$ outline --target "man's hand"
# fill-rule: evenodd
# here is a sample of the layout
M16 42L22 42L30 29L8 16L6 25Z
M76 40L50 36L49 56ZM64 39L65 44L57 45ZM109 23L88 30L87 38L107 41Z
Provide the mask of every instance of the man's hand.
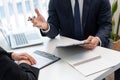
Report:
M29 20L33 23L33 26L37 27L43 30L48 30L48 25L44 18L40 13L38 10L39 9L35 9L35 14L36 12L37 16L36 18L35 16L31 18L30 16L28 19Z
M18 63L19 64L25 63L31 65L32 65L30 61L28 60L19 60Z
M98 46L100 42L97 38L93 36L89 36L85 41L85 42L89 42L89 44L80 45L83 47L87 49L93 49L97 46Z
M12 53L12 59L19 61L23 60L27 60L28 61L32 64L36 64L36 61L33 57L26 53L22 53L20 54L16 53Z

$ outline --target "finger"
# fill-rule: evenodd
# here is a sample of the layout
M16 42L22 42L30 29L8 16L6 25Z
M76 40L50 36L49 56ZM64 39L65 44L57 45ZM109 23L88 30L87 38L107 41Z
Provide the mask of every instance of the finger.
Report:
M34 59L29 58L28 60L30 61L32 65L36 63L32 60Z
M98 39L94 37L91 42L95 48L99 43L99 40Z
M37 22L35 22L34 21L33 26L37 26Z
M31 63L27 60L21 60L17 62L19 63L17 64L25 63L31 65Z
M90 36L85 40L87 41L91 41L93 37L94 36Z
M36 64L36 61L32 56L28 55L28 58L31 63L32 64Z
M35 14L36 12L37 16L41 16L41 15L38 9L36 7L35 9Z
M33 26L39 28L40 29L44 29L44 26L43 28L44 24L40 23L34 22Z
M90 49L94 49L94 47L92 46L85 46L82 48Z
M89 49L93 49L94 48L94 44L91 43L89 44L82 45L83 48Z
M35 19L32 19L32 22L34 27L38 27L38 29L40 24L42 24Z
M43 28L39 25L35 24L33 24L33 27L37 27L37 28L41 29Z
M93 44L86 46L90 49L94 49L96 46Z
M19 60L26 60L29 59L25 56L21 56L20 55Z
M38 17L39 21L41 21L45 22L45 18L41 15L38 9L36 7L35 12L37 15L37 19Z
M36 61L33 57L26 53L25 53L22 55L28 58L28 59L31 63L32 64L36 64Z

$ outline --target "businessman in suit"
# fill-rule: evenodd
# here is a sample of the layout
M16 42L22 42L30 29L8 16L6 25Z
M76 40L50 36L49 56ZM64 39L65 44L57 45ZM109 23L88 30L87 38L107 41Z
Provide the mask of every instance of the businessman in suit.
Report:
M85 48L90 49L91 49L95 48L97 45L101 45L103 47L107 47L107 46L109 42L109 38L112 26L111 21L111 6L109 2L109 0L78 0L79 6L80 21L78 23L81 22L81 26L79 27L83 27L81 29L82 35L78 32L80 31L76 31L76 27L75 29L77 23L76 22L78 19L76 21L75 17L76 19L75 15L77 11L74 10L76 10L75 5L77 0L50 0L49 4L48 15L49 15L48 18L47 23L44 18L36 8L35 11L37 15L37 17L29 17L29 19L33 24L33 26L38 27L40 30L43 36L47 36L51 38L53 38L57 36L59 34L63 36L65 36L76 39L80 40L84 40L90 42L90 44L81 45ZM115 72L115 80L120 80L120 69ZM76 34L78 34L78 37L76 37Z
M36 68L29 65L35 64L36 62L31 56L25 53L20 54L14 53L9 53L5 51L5 50L0 47L0 80L37 80L38 78L39 69ZM15 63L14 60L17 60L18 62L18 64Z
M37 15L38 16L33 18L29 17L33 24L33 26L39 27L43 36L45 35L51 38L53 38L57 36L59 34L63 36L64 36L80 40L84 40L89 42L92 44L88 44L82 45L82 46L89 49L93 49L94 48L98 45L100 45L104 47L108 47L107 46L109 42L109 38L111 29L111 7L109 1L110 0L78 0L79 6L79 12L80 16L79 16L81 21L77 20L79 21L76 23L75 14L76 14L75 9L76 0L50 0L49 5L48 13L49 15L47 22L46 22L44 18L39 12L36 8L35 11ZM75 28L75 27L78 22L80 22L81 32L75 30L79 30L79 28Z

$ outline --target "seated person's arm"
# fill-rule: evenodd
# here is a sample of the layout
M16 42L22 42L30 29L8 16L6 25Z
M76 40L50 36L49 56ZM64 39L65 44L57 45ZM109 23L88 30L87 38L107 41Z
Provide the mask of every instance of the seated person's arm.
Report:
M26 53L20 53L20 54L13 52L9 52L9 53L2 48L0 46L0 52L2 55L6 55L10 58L14 60L19 60L17 61L22 60L29 60L31 64L31 65L36 63L35 59L28 54Z
M11 53L11 54L7 53L4 49L0 48L0 63L1 61L0 67L1 71L0 69L0 79L5 80L18 80L16 79L23 80L37 80L38 78L39 69L38 69L29 65L33 64L32 63L30 59L31 56L25 54L24 58L23 59L23 55L17 55L16 54L17 53ZM10 59L18 60L19 65L17 64L12 60ZM14 54L16 55L12 55ZM20 57L22 56L22 58ZM3 75L5 76L2 76Z

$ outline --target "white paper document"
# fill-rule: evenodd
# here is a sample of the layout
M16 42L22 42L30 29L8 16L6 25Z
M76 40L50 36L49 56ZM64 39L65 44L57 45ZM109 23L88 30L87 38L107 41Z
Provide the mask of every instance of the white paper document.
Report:
M96 59L95 61L91 61L80 65L74 66L75 69L85 76L88 76L95 73L102 71L114 66L115 64L112 63L103 59L104 58L99 58L101 59ZM89 65L89 66L88 67L88 65Z
M53 60L51 60L42 56L40 56L37 54L32 54L32 58L33 56L37 62L37 64L31 66L33 66L39 68L41 68L42 67L48 63L49 63Z
M75 66L83 64L100 58L102 57L98 54L95 54L90 51L86 51L88 52L83 54L83 53L78 54L74 54L74 55L70 57L65 59L65 61L67 61L70 65Z
M114 66L116 64L109 62L111 61L108 61L103 58L101 58L103 57L99 54L92 53L92 51L87 51L86 53L82 54L83 53L73 55L68 58L65 59L65 61L78 71L85 76L89 76L90 75L104 70Z
M88 44L90 42L81 41L70 38L61 36L60 39L57 44L57 47L64 47L71 46L84 44Z

